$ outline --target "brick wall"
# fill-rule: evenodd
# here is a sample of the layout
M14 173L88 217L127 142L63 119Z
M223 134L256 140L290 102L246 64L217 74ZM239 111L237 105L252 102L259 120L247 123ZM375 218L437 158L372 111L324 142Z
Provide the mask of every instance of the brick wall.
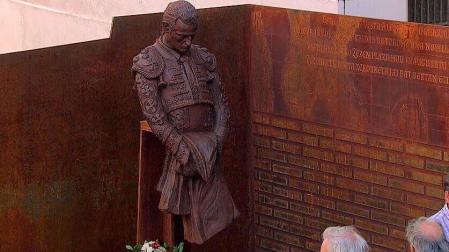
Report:
M337 225L356 225L375 251L405 251L404 233L406 222L411 218L432 214L441 208L443 193L441 171L449 172L448 152L441 148L418 144L399 139L369 134L256 112L253 116L254 193L255 205L256 239L257 247L277 251L319 251L321 241L320 236L326 227Z

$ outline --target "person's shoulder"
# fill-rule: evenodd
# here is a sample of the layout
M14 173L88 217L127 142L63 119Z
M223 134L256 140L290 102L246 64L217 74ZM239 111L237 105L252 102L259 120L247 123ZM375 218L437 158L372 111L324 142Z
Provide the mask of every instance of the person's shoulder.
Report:
M215 55L210 52L209 52L207 48L196 45L192 45L191 47L193 52L194 58L197 63L206 66L206 68L210 71L215 71L215 70L217 66Z
M160 54L154 45L150 45L142 50L139 54L134 57L133 60L132 71L139 73L143 75L149 79L153 79L158 77L164 72L165 64Z

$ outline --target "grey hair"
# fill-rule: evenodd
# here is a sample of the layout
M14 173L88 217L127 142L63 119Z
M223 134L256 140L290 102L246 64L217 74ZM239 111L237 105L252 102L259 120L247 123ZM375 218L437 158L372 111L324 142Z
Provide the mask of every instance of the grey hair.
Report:
M442 229L439 223L425 217L421 217L417 219L411 220L407 226L406 231L406 237L409 243L415 248L416 252L445 252L449 251L449 244L446 240ZM437 235L433 234L425 233L421 226L425 223L433 225L439 229L436 233Z
M334 227L328 227L323 233L323 240L328 239L328 252L369 252L369 247L367 243L363 237L359 233L357 229L353 226L338 226Z
M164 23L168 23L170 27L173 27L179 18L185 24L197 26L199 17L197 11L193 5L187 1L183 0L177 0L179 1L170 2L166 8L163 15L162 22Z

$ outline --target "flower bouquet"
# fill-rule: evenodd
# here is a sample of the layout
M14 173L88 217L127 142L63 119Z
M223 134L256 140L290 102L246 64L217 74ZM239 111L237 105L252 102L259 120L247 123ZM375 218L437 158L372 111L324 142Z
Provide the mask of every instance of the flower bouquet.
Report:
M145 241L144 244L139 244L139 243L133 246L131 245L126 245L126 249L129 251L138 252L170 252L168 251L175 252L183 252L184 248L184 243L182 242L179 244L172 247L171 247L166 243L165 242L161 245L158 240L154 241Z

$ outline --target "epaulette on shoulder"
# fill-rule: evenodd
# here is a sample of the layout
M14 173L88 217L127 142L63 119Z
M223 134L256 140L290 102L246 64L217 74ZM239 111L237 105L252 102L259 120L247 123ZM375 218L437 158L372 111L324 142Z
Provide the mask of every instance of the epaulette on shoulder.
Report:
M144 49L138 55L133 58L133 62L132 71L134 73L136 72L141 74L145 77L149 79L153 79L158 77L164 72L165 64L161 56L157 50L154 46L149 46Z
M211 53L205 48L200 47L195 45L196 55L196 59L197 63L205 65L206 68L211 72L215 70L217 65L215 56Z

